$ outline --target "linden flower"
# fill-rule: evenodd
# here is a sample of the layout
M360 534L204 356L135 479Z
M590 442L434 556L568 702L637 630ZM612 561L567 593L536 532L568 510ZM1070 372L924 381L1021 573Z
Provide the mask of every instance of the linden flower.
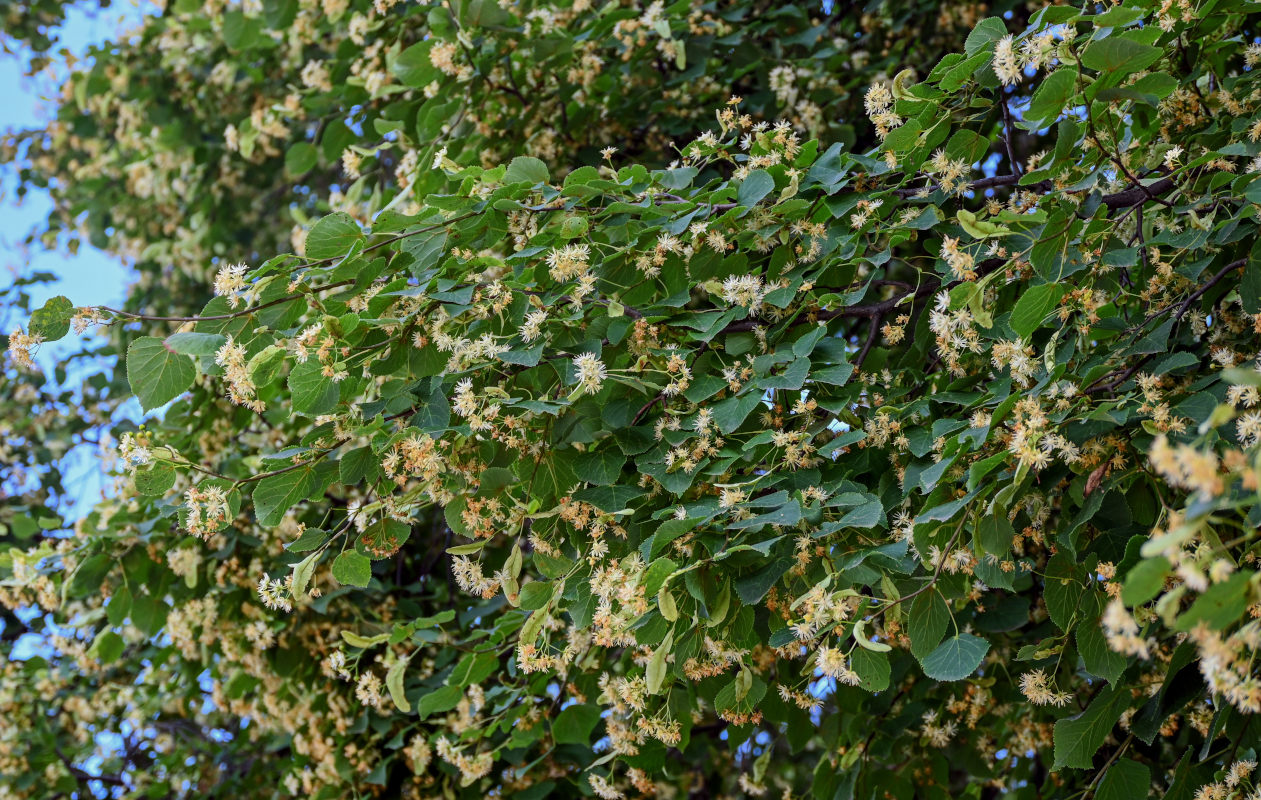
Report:
M139 440L133 433L123 433L119 441L117 450L126 470L133 471L137 468L147 466L153 462L152 452L148 446L147 436Z
M542 333L542 326L547 318L547 312L542 309L538 309L527 315L521 329L521 335L524 342L528 343L532 342L540 337Z
M733 508L746 500L747 496L742 489L726 488L722 490L720 498L720 507L724 509Z
M605 365L596 355L589 353L584 353L573 358L573 363L581 390L588 394L594 394L598 392L607 376L607 370Z
M558 282L564 282L580 276L587 272L590 249L587 244L571 244L551 250L546 259L549 266L549 275Z
M20 329L15 329L9 336L8 352L9 356L16 365L23 368L34 369L35 365L31 356L31 349L43 341L43 337L39 335L31 335L23 333Z
M213 286L214 295L226 297L230 306L235 309L239 306L241 295L245 292L247 285L244 276L248 268L244 263L221 265L216 275Z
M996 44L993 62L993 68L1004 85L1011 85L1019 82L1022 76L1020 62L1013 48L1013 35L1007 34Z
M328 69L321 61L309 60L301 72L301 80L305 87L322 91L331 91L333 87Z
M271 579L265 572L260 579L257 588L257 593L260 599L266 607L273 610L292 611L293 605L288 595L288 588L279 580Z
M422 734L414 734L407 748L403 751L409 758L414 772L418 774L426 772L432 757L432 751L428 741L424 739Z
M249 372L245 348L229 336L224 343L215 354L215 363L224 368L224 376L228 386L228 395L233 403L244 406L258 413L265 411L265 404L256 398L256 387Z
M725 279L722 285L722 298L728 305L737 305L746 307L751 314L756 314L761 310L765 297L773 288L765 285L761 277L752 275L733 275Z
M605 800L620 800L625 796L615 785L602 776L595 774L590 774L588 778L591 786L596 795Z
M1245 51L1245 63L1247 67L1252 68L1261 63L1261 43L1250 43Z
M1020 688L1022 693L1033 703L1037 705L1052 705L1056 707L1061 707L1068 704L1072 698L1072 693L1055 691L1051 685L1049 677L1043 669L1036 669L1021 675Z
M836 648L825 646L818 649L816 665L822 674L835 679L841 683L853 686L860 682L859 676L850 667L847 658L843 652Z
M975 261L973 256L960 248L959 240L946 236L943 240L941 253L943 258L951 269L955 278L962 281L974 281L977 276L973 268Z
M356 697L363 705L371 707L379 707L382 699L382 683L379 677L374 673L369 671L360 675L356 683L355 692Z
M218 486L194 487L189 488L185 494L185 507L187 511L186 527L189 532L201 539L208 540L228 523L230 516L230 508L225 490Z

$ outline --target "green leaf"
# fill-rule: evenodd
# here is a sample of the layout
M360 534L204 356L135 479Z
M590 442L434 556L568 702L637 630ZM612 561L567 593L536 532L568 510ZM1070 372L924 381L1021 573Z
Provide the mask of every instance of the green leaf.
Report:
M392 70L396 77L404 84L413 88L422 88L437 78L441 73L433 64L430 58L430 51L433 45L437 40L430 38L418 42L410 46L399 54L393 65Z
M498 658L494 652L486 653L469 654L460 661L447 679L447 685L464 687L474 684L479 684L496 671L500 666Z
M922 660L921 665L926 676L941 681L956 681L967 677L976 671L989 650L989 642L979 637L965 633L949 638Z
M971 56L983 49L988 48L1008 34L1004 21L998 17L990 17L982 20L966 38L964 47L966 55Z
M1115 685L1127 665L1126 657L1114 651L1108 646L1098 619L1085 621L1077 627L1075 633L1078 650L1082 657L1086 670L1092 674L1100 677Z
M132 602L132 595L126 584L118 587L109 598L106 608L107 619L111 625L118 626L122 625L131 610Z
M182 355L193 356L213 356L226 342L226 337L219 334L192 332L180 332L168 336L164 341L168 350Z
M649 597L656 594L667 578L677 570L678 564L671 559L662 557L654 560L642 574L640 582L644 589L645 595Z
M532 611L545 607L553 594L553 587L551 583L542 581L533 581L521 587L519 598L519 605L523 610Z
M994 237L1001 237L1011 233L1010 229L991 221L979 219L976 214L965 209L960 209L956 215L958 222L968 235L977 240Z
M462 698L464 693L460 687L452 686L443 686L422 696L417 706L417 712L420 718L424 719L434 713L440 713L448 711L456 707Z
M318 548L328 540L328 533L315 527L308 527L298 539L296 539L285 545L285 549L290 551L290 553L310 553L310 551Z
M339 470L339 481L343 484L351 486L356 485L370 475L375 473L379 460L370 447L365 446L350 450L344 454L338 462Z
M887 653L874 651L870 649L860 647L855 649L851 655L851 667L860 679L859 687L868 691L877 692L887 689L890 685L891 667Z
M88 652L89 656L95 656L101 663L106 664L116 661L122 654L125 648L125 643L121 636L106 627L96 637Z
M701 520L696 518L677 519L671 518L663 522L645 545L646 550L645 559L655 559L662 549L673 540L694 529Z
M736 591L742 602L748 605L754 605L760 602L770 589L792 565L793 561L786 558L781 558L768 564L753 574L739 578L735 582Z
M269 385L277 378L285 362L286 350L276 345L269 345L250 358L247 366L252 380L259 386Z
M982 519L978 526L977 531L978 540L985 554L993 555L999 558L1004 558L1010 553L1015 532L1011 523L1005 514L992 514Z
M575 470L579 479L598 486L609 486L615 484L621 473L627 457L615 448L607 448L599 451L580 454L575 463Z
M1175 626L1176 630L1186 632L1202 622L1214 630L1224 630L1243 615L1249 604L1249 590L1253 572L1242 571L1236 573L1224 582L1212 585L1194 601L1190 609L1179 617Z
M836 523L843 528L849 527L869 529L879 524L885 513L879 500L870 500L850 510Z
M389 640L391 634L385 633L378 634L371 636L363 636L355 632L343 629L340 632L342 639L353 647L364 649L370 648Z
M1029 108L1025 114L1025 119L1033 126L1040 128L1048 126L1058 118L1074 95L1078 76L1077 70L1070 67L1063 66L1053 72L1042 81L1034 93Z
M318 162L318 150L313 144L303 141L290 146L286 152L285 159L285 172L291 177L295 178L303 175L315 167Z
M521 182L533 184L548 183L550 175L546 164L538 158L527 156L518 156L511 161L505 173L503 181L506 184Z
M1171 563L1161 555L1138 562L1125 576L1121 596L1122 601L1127 605L1133 607L1147 602L1153 598L1163 589L1165 578L1171 570Z
M358 223L349 215L343 212L337 212L326 216L317 221L308 233L305 242L305 256L312 260L330 260L337 259L347 254L350 249L363 238L363 233Z
M1020 295L1011 313L1010 326L1023 340L1029 338L1033 332L1043 325L1049 315L1056 310L1067 289L1059 284L1043 284L1029 288ZM1052 327L1058 327L1058 322Z
M576 704L563 709L557 716L552 726L553 738L556 744L566 744L587 745L591 744L591 735L600 719L600 710L597 706L582 704Z
M309 466L270 476L259 481L253 492L253 498L258 524L264 527L273 527L279 524L289 509L296 504L310 497L317 484L313 470Z
M1097 800L1140 800L1147 797L1151 788L1151 776L1149 768L1144 764L1128 759L1124 759L1113 763L1108 769L1100 783L1096 796Z
M133 477L137 491L142 495L151 496L160 496L164 494L174 485L177 475L176 470L168 464L157 463L145 469L140 469L136 471Z
M412 257L412 263L409 268L412 275L422 280L427 280L425 273L436 265L447 251L446 245L448 238L445 231L434 231L426 235L412 236L402 241L401 249Z
M1119 689L1109 686L1102 691L1085 711L1073 717L1056 721L1054 728L1054 762L1051 770L1058 770L1064 767L1092 769L1094 755L1110 733L1128 704L1129 690L1125 688Z
M77 566L70 580L69 591L71 595L77 597L89 593L98 593L102 583L116 562L111 556L103 553L97 553L86 558Z
M399 658L390 668L387 672L385 682L391 698L397 708L404 713L410 713L411 707L404 693L404 681L405 673L409 660L404 658Z
M667 672L667 664L666 660L672 649L674 633L672 629L661 644L655 649L646 668L646 676L647 690L650 695L657 695L663 686Z
M162 600L156 599L146 594L140 594L133 597L130 616L136 627L147 635L152 636L157 634L165 624L170 609Z
M908 632L911 642L911 653L918 658L923 658L937 647L950 624L950 612L945 602L937 591L929 589L912 600L908 614Z
M126 361L128 382L140 402L142 409L147 411L159 407L176 398L192 385L196 377L196 369L190 357L169 350L161 339L146 336L138 338L132 342L128 349Z
M741 183L737 192L737 203L742 206L753 206L773 191L775 184L773 177L764 170L753 170Z
M1240 301L1244 311L1250 314L1261 313L1261 239L1257 239L1251 250L1248 261L1242 271L1239 288ZM1256 203L1261 202L1261 179L1253 179L1245 189L1245 197L1251 202Z
M343 584L359 587L365 587L371 581L371 561L366 557L352 550L347 550L340 554L334 561L332 565L332 573L334 578Z
M305 592L320 556L319 552L313 552L294 567L291 587L294 598L301 597Z
M1044 597L1048 612L1053 622L1062 630L1066 632L1071 629L1079 604L1086 591L1083 585L1081 572L1075 562L1061 554L1057 554L1047 564L1044 587Z
M31 335L42 336L44 341L55 341L60 339L68 333L72 319L75 313L75 307L67 297L59 295L46 301L42 307L31 314L28 331Z
M760 405L762 396L760 392L747 392L741 396L724 399L713 406L713 419L724 434L729 434L739 428L754 409Z
M1163 53L1163 49L1136 41L1128 34L1102 38L1092 41L1081 54L1081 65L1108 75L1114 83L1123 75L1143 70L1155 63Z
M304 362L296 364L288 378L288 386L292 395L292 404L294 411L313 416L329 413L336 405L339 397L338 385L323 374L323 367L316 359L312 358Z

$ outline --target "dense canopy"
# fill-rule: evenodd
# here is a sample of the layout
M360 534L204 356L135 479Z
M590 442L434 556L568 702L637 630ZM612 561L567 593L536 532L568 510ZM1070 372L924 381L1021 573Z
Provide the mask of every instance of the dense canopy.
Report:
M834 800L1258 798L1261 493L1261 81L1260 4L1243 0L1139 0L1081 6L521 0L173 0L82 60L55 48L64 1L6 5L9 43L65 82L49 124L7 134L0 155L26 191L47 192L55 208L31 240L69 250L85 241L125 259L137 276L121 308L31 302L31 287L55 276L25 273L4 291L8 357L0 377L0 607L0 797L777 797ZM74 520L67 452L99 444L112 491ZM44 375L39 349L58 339L82 345Z

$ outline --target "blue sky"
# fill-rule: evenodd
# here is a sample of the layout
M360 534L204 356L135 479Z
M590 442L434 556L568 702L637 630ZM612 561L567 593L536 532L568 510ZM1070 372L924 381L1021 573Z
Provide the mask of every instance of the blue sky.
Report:
M22 239L46 217L52 204L46 193L35 190L17 203L15 170L0 163L0 286L9 284L14 276L43 271L59 275L57 283L30 287L36 308L51 296L65 295L76 305L116 305L122 302L130 271L119 260L85 244L73 255L22 246ZM49 79L24 78L25 53L10 55L0 53L0 131L38 126L53 114L54 104L44 98L55 93L57 88ZM139 18L140 10L128 0L122 0L103 12L97 9L91 14L73 7L58 46L83 54L89 46L111 39L116 31ZM85 447L70 453L63 463L63 473L74 500L61 511L70 519L81 515L106 486L93 448ZM51 379L51 366L64 355L76 351L79 343L73 334L60 342L43 345L37 359Z
M8 268L16 267L21 274L39 270L56 273L62 279L53 287L36 289L38 301L62 293L77 305L112 304L122 299L128 272L119 261L85 245L75 256L21 248L21 239L46 216L51 205L45 192L29 194L19 206L16 201L14 172L6 165L0 165L0 252L5 270L1 281L9 282ZM9 130L39 125L52 114L53 105L42 97L58 88L47 82L22 77L24 62L23 57L0 54L0 129ZM89 45L110 39L124 21L137 19L140 11L128 2L120 2L108 9L90 15L78 8L72 8L59 45L81 55Z

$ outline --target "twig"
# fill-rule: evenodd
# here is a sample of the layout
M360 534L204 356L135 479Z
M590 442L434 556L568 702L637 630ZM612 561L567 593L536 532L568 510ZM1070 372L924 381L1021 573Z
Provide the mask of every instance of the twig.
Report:
M1013 130L1011 113L1008 101L1008 97L1004 94L1001 101L1001 107L1004 125L1004 143L1012 174L1018 176L1022 175L1022 168L1016 158L1012 138Z
M855 372L860 372L863 364L878 337L880 324L884 316L878 314L871 318L869 326L869 331L867 339L861 350L856 357L854 364L854 368Z

